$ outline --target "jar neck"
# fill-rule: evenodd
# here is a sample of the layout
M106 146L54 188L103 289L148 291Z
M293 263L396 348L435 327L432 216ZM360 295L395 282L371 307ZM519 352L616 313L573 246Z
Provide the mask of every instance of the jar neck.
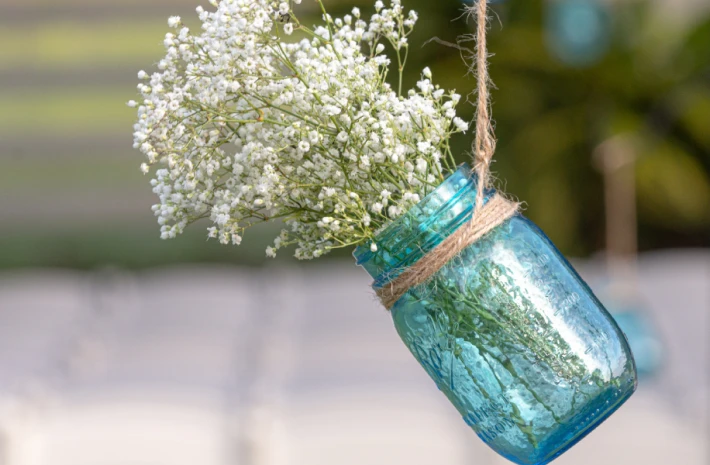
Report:
M364 268L375 280L373 287L378 288L395 278L405 269L413 265L471 218L477 193L478 178L471 170L467 164L463 164L440 185L406 213L392 222L375 237L376 251L372 252L370 242L357 247L353 254L358 264ZM489 200L496 191L486 188L485 201Z

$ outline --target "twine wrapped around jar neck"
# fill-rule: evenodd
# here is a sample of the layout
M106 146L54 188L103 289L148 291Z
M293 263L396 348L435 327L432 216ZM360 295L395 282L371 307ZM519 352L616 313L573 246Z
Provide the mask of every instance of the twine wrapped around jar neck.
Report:
M487 202L484 202L484 191L490 183L490 166L495 150L496 142L493 131L490 107L490 79L488 69L487 35L488 15L487 0L476 0L476 4L468 8L468 13L477 18L475 66L477 81L476 130L473 146L474 168L479 181L476 198L471 220L449 236L440 244L386 285L377 290L377 294L385 308L389 309L410 289L426 282L445 265L467 247L474 243L518 212L519 204L508 200L502 194L497 194Z

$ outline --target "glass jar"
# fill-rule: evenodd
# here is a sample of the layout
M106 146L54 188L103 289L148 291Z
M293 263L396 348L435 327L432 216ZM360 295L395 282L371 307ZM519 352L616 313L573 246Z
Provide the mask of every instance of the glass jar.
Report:
M546 465L589 433L631 396L637 385L634 361L623 333L589 288L540 229L522 215L517 214L464 250L425 283L408 291L390 310L398 333L411 352L480 438L501 455L520 465ZM464 164L417 205L376 236L377 252L372 252L368 243L358 248L353 255L375 280L374 289L383 286L434 248L456 229L470 220L476 195L477 179ZM487 200L495 193L485 192Z

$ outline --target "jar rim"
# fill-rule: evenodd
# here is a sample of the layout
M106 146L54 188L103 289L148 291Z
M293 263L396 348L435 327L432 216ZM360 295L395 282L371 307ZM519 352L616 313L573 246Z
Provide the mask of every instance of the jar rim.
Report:
M409 210L394 220L390 221L375 237L375 243L382 242L381 238L385 238L395 233L405 218L412 214L413 211L420 210L436 196L440 196L442 192L450 189L453 183L462 177L469 178L471 173L471 169L468 163L464 162L453 172L446 177L444 181L428 194ZM361 265L371 259L378 251L373 252L370 247L372 241L369 241L356 247L353 254L357 264Z
M436 248L442 241L470 219L475 209L478 187L478 176L465 163L452 173L437 187L403 215L392 221L372 240L356 248L353 253L356 263L367 271L374 280L373 287L380 288L398 276L405 270L415 264L425 255ZM485 204L495 193L495 189L485 187L483 200ZM377 247L371 247L373 242Z

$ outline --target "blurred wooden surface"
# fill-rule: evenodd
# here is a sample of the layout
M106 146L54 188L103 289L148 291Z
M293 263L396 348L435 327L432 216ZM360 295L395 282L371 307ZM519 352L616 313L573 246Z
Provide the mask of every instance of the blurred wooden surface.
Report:
M504 465L469 429L400 342L387 313L381 309L370 292L368 276L351 265L335 264L324 267L243 269L224 267L183 267L138 273L29 270L0 274L0 462L4 465L223 465L461 464ZM710 252L697 250L641 256L639 278L641 299L662 336L665 363L655 378L642 380L638 393L609 420L555 463L562 465L668 464L705 465L708 459L707 440L709 380ZM581 262L578 268L596 290L604 289L603 263Z

